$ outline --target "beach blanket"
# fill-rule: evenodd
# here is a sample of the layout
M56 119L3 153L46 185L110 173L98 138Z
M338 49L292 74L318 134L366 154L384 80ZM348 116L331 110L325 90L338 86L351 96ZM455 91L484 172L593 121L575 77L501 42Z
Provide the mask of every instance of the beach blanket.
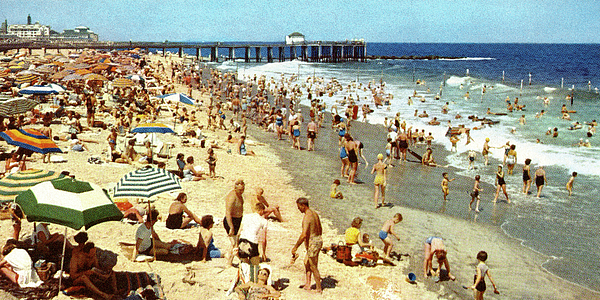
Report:
M150 291L155 295L157 299L166 299L161 284L161 280L159 275L154 273L138 272L115 272L118 289L127 291L126 295L123 296L123 299L136 299L136 296L140 296ZM78 298L83 297L87 297L94 298L95 296L83 286L72 286L65 290L64 293L69 296ZM100 290L110 290L110 286L98 285ZM148 297L143 297L141 298L145 299Z
M0 276L0 289L12 295L17 298L31 300L38 299L42 300L54 298L58 293L57 287L58 285L58 279L52 278L46 281L40 286L36 288L22 288L18 286L20 285L14 283L4 276Z

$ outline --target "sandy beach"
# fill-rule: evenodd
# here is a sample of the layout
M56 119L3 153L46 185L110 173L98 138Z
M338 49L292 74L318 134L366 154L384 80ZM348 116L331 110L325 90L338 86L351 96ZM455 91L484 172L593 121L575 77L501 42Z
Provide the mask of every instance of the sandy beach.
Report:
M339 162L336 133L330 129L329 118L319 134L314 152L291 150L289 141L278 141L275 134L250 125L248 131L248 146L257 156L242 156L235 153L235 144L226 142L227 130L202 130L206 140L216 140L220 148L214 150L218 159L216 173L220 178L181 183L183 190L188 196L187 207L199 216L211 214L217 221L213 230L216 247L225 252L229 244L221 221L225 213L225 196L233 187L235 180L242 179L246 182L244 212L250 212L257 188L263 188L268 202L280 206L284 222L269 221L267 253L273 271L272 278L283 283L282 299L472 299L471 291L463 289L461 285L471 285L478 251L485 250L491 256L487 261L501 294L495 296L489 289L485 298L502 299L597 299L598 294L554 276L540 267L548 258L525 247L515 240L498 233L499 228L485 224L428 212L402 203L403 198L418 198L426 205L437 205L442 210L464 208L468 202L451 201L442 204L439 188L442 171L458 179L450 187L472 186L472 179L457 175L452 168L429 168L410 161L396 167L390 180L401 182L401 189L391 191L388 199L394 206L375 210L372 206L373 176L368 174L377 154L384 151L385 130L382 126L354 122L351 133L359 138L367 136L369 141L380 140L380 144L367 145L368 168L361 164L358 178L365 184L354 185L342 184L343 200L329 199L329 186L334 179L339 179ZM319 264L324 290L321 295L298 288L304 281L304 268L301 259L290 265L291 250L301 231L302 215L296 207L295 200L299 197L309 197L311 205L322 217L324 245L336 244L344 239L343 233L354 217L361 216L364 220L362 231L370 234L380 253L383 244L376 236L384 221L399 211L405 219L394 228L401 238L395 247L395 251L411 254L395 266L350 267L337 262L327 255L320 254ZM126 258L118 242L134 243L136 226L120 222L106 222L93 227L87 232L97 247L119 254L115 271L153 272L161 276L162 286L167 299L231 299L225 295L237 273L236 267L226 267L225 259L214 259L208 262L177 263L160 261L137 263ZM125 174L135 169L136 165L109 163L96 165L86 162L91 155L98 156L107 148L108 131L96 129L78 135L82 139L96 142L86 142L89 152L70 152L61 154L68 162L44 164L39 156L27 164L28 168L70 172L79 180L93 182L109 190ZM444 237L452 272L457 280L437 283L422 275L423 241L430 236ZM153 203L164 218L154 228L163 241L180 239L195 245L198 239L199 228L168 230L164 222L170 205L177 193L162 195ZM166 160L168 170L177 169L174 155L180 153L194 157L197 164L206 168L207 148L185 145L178 136L166 134L158 136L164 143L173 143L172 158ZM11 235L10 220L1 220L0 240L5 242ZM482 204L485 210L502 215L505 203L494 206L487 202ZM206 126L207 112L202 107L197 114L200 125ZM173 118L164 111L158 121L173 126ZM191 97L207 102L209 97L194 89ZM33 224L23 221L22 235L30 234ZM416 285L404 280L410 271L417 275ZM151 65L160 60L166 63L167 57L150 55ZM51 232L64 232L63 226L50 225ZM175 91L186 93L188 88L177 83ZM493 192L493 186L483 186L487 197ZM63 141L57 143L63 149L69 148L69 142ZM192 272L194 284L183 282ZM68 229L67 234L71 241L76 232ZM13 297L0 291L0 298L9 299ZM58 133L62 127L53 124L53 130ZM70 297L61 294L54 299L66 299ZM435 147L443 158L443 147ZM302 246L299 251L302 259L305 251ZM84 106L75 109L85 114ZM181 60L172 55L168 59Z

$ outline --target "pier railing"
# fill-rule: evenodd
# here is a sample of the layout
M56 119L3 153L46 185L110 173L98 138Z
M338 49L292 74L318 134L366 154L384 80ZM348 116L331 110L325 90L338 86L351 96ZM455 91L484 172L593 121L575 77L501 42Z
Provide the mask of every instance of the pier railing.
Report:
M145 42L133 41L125 42L103 41L87 41L65 40L40 39L36 40L8 40L0 41L0 51L5 53L9 50L29 49L30 53L32 49L41 49L45 51L49 49L71 49L75 50L86 49L111 50L120 50L140 48L148 51L152 49L161 50L163 54L169 49L176 49L179 56L183 56L183 49L196 49L196 58L201 59L202 49L209 49L210 53L206 59L212 62L216 62L220 60L232 60L241 59L245 62L268 62L292 60L296 59L313 62L328 62L365 61L367 57L365 42L353 41L309 41L295 44L275 43L229 42L196 43L182 42ZM243 49L244 54L241 58L235 55L237 49ZM219 49L227 49L227 55L219 55ZM266 58L262 54L262 49L266 49Z

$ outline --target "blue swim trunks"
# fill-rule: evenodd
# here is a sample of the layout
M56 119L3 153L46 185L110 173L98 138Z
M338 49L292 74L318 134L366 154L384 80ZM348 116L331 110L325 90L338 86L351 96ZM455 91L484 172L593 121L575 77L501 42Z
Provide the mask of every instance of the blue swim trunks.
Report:
M380 240L381 239L383 240L387 238L388 234L386 231L381 230L379 233Z

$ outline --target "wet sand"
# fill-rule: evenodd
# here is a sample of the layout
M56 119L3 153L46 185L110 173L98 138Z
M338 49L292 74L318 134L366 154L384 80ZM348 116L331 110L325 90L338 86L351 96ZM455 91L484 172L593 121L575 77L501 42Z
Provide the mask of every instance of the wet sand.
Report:
M385 153L385 131L384 126L353 122L349 132L352 136L365 144L364 154L369 163L367 169L360 158L357 178L364 184L350 185L340 175L339 147L337 134L331 128L330 117L326 116L326 122L318 135L314 152L292 150L288 141L277 141L275 133L251 130L251 134L262 142L270 143L283 162L279 165L292 175L292 185L310 195L313 206L331 221L341 235L348 228L353 218L359 216L364 219L362 232L369 233L375 245L381 249L383 245L377 234L384 222L397 212L403 213L404 220L395 227L401 238L394 251L411 254L410 265L403 269L403 273L414 272L417 276L417 281L426 285L429 290L438 293L444 298L472 299L471 292L463 289L460 285L471 285L477 261L475 257L478 251L485 250L489 256L487 263L501 293L500 298L509 299L573 299L598 297L598 294L554 276L540 267L548 258L521 245L520 241L507 237L499 227L510 205L502 201L493 206L494 186L482 182L481 205L482 211L479 215L468 211L469 195L473 185L473 179L455 174L458 170L451 168L421 166L409 153L408 161L388 169L388 186L385 199L393 206L374 209L372 200L374 188L372 183L375 176L369 173L378 153ZM423 242L428 236L438 236L443 238L449 251L449 258L452 274L457 277L456 282L446 281L437 284L431 279L424 279L422 274ZM440 185L444 171L457 180L450 182L450 192L447 203L443 201ZM329 198L329 188L334 179L339 179L342 183L338 189L345 195L343 200ZM438 163L445 166L443 158L450 154L441 146L433 144L434 154ZM498 161L490 160L490 166L477 169L482 174L493 175ZM426 146L422 144L409 147L419 154L425 152ZM301 144L306 147L305 131L301 132ZM304 117L308 121L308 108L303 107ZM499 200L505 199L501 193Z

